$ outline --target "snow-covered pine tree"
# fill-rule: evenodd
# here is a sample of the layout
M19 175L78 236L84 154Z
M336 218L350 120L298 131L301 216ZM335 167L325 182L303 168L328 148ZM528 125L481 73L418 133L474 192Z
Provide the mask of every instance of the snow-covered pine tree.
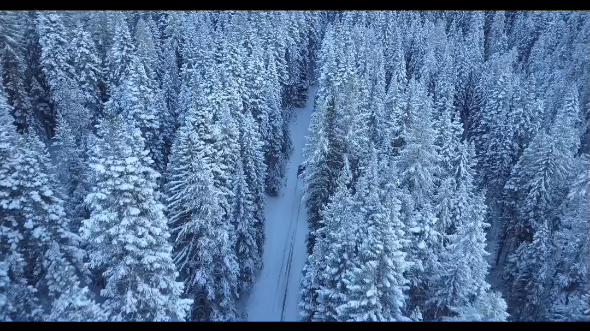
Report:
M369 105L369 120L367 121L370 140L374 146L380 150L387 150L389 139L384 139L387 132L386 126L385 103L386 89L384 61L383 48L380 44L375 51L376 54L370 64L373 67L369 69L369 78L370 96ZM366 140L362 143L367 144Z
M20 186L23 169L24 157L22 149L22 137L16 131L12 124L13 120L11 116L12 108L8 103L5 96L4 88L0 88L0 159L3 160L0 166L0 218L2 229L0 240L2 256L2 300L0 307L0 317L5 321L22 321L38 319L40 312L34 284L27 279L28 269L32 269L31 260L35 252L33 246L28 244L32 237L30 228L25 227L24 202L19 201L19 197L24 193Z
M182 27L183 22L186 18L185 12L181 11L164 11L157 22L162 32L162 39L170 41L171 50L175 57L176 57L175 61L180 65L184 60L181 53L182 46L182 36L183 32Z
M51 310L45 317L45 321L107 321L108 317L102 307L94 300L94 296L87 287L80 287L80 282L75 269L67 260L57 244L53 243L46 252L44 265L47 270L48 276L47 286L49 291L49 296L52 300Z
M176 127L175 119L168 106L169 100L166 99L170 96L162 89L162 83L159 77L162 71L159 67L160 63L158 51L159 51L159 40L153 35L152 28L149 28L154 24L148 16L147 21L140 17L137 23L135 34L136 55L143 68L147 79L146 84L150 94L146 102L148 108L153 108L159 126L156 135L161 136L156 142L156 148L150 148L153 152L154 161L156 162L156 170L164 171L172 141L172 137Z
M159 61L158 52L156 44L156 40L152 34L152 32L147 23L143 18L139 18L135 30L135 44L136 56L139 57L140 61L143 65L147 76L150 81L150 84L157 84L157 74ZM155 85L150 85L151 88L155 88Z
M371 106L371 91L375 83L371 77L372 73L380 70L369 68L377 63L367 52L367 40L371 40L373 35L372 31L356 25L352 30L350 38L344 41L345 45L349 43L353 45L345 46L353 48L355 43L359 43L357 52L342 53L341 66L342 74L340 78L343 85L338 89L337 108L340 112L339 124L342 128L342 140L350 159L352 172L358 177L359 169L370 157L370 149L369 144L371 140L375 140L376 130L380 122L379 105ZM361 37L366 34L366 38Z
M72 220L72 230L77 232L81 224L81 220L88 217L84 202L90 184L87 179L86 146L87 139L80 140L76 139L78 135L76 130L77 128L69 122L68 117L58 114L58 123L54 140L53 145L58 147L56 153L56 159L59 166L57 173L59 179L63 186L66 199L65 209Z
M590 289L588 277L590 263L589 259L590 253L590 239L587 235L590 230L590 209L587 203L590 192L590 176L588 172L590 165L588 154L577 157L574 168L576 174L566 199L562 204L559 216L560 220L559 228L555 235L554 243L560 250L558 257L553 261L556 265L556 273L554 277L550 294L547 301L552 306L542 318L547 320L568 321L590 321L590 312L588 308L590 303L588 294Z
M509 316L506 312L507 307L506 303L499 292L486 292L478 296L473 304L469 304L466 306L458 308L454 310L458 315L455 317L445 318L446 320L453 321L467 321L471 322L478 321L492 321L501 322L506 321Z
M2 209L2 245L1 250L5 256L8 287L6 318L10 320L37 320L45 315L67 320L76 319L75 314L92 314L86 316L99 316L101 312L100 307L96 306L87 290L78 286L79 280L73 264L81 262L81 252L77 247L79 240L69 229L69 221L64 212L62 200L57 197L58 188L45 146L33 131L20 137L9 123L6 100L2 92L0 98L2 124L2 157L11 161L3 166L0 179L3 184L0 205ZM45 309L68 303L76 305L77 309L49 314ZM70 286L62 288L63 282L67 282ZM6 138L12 138L9 145Z
M512 125L514 113L511 107L513 95L513 83L514 75L511 69L515 59L514 51L492 60L490 69L492 73L489 82L484 82L483 86L487 91L481 114L480 122L482 135L475 139L479 152L483 178L489 193L496 196L498 195L508 179L511 169L515 162L516 150L514 143L514 126Z
M406 260L406 255L404 247L407 243L401 230L403 226L399 218L399 200L388 203L389 210L383 203L383 187L379 174L379 163L375 149L373 148L369 164L364 170L364 174L359 178L355 198L361 221L356 236L358 252L358 265L344 282L349 289L348 300L339 310L344 320L369 321L407 321L404 315L406 295L404 291L408 289L408 282L404 275L411 265Z
M318 264L317 259L313 253L309 254L302 270L301 287L300 293L301 297L301 301L298 305L300 311L299 313L301 321L308 322L312 321L317 308L317 297L316 292L319 288L318 278L319 280ZM312 249L315 249L315 245Z
M290 74L288 66L286 54L290 42L286 24L288 22L287 13L283 11L273 11L275 12L270 12L268 18L269 22L262 33L268 35L269 43L265 46L273 56L276 64L276 69L281 89L281 109L288 108L286 94L287 89L290 79Z
M39 37L39 41L41 45L41 55L40 62L49 87L52 94L52 102L56 103L60 101L59 96L55 95L56 91L62 88L66 80L74 77L74 69L72 66L72 55L67 33L63 24L61 15L56 12L39 12L39 19L38 29Z
M146 74L143 66L137 56L132 56L131 62L128 73L112 91L111 98L105 106L105 112L122 114L127 121L135 123L142 133L147 147L150 153L149 155L154 162L153 166L155 170L159 171L165 166L163 158L163 143L162 138L159 132L160 128L160 115L163 111L164 106L160 99L156 98L156 91L150 88L149 79Z
M92 38L95 43L98 56L103 64L112 45L114 33L116 25L113 24L114 12L104 11L92 11L88 13L88 29L91 34Z
M148 12L145 16L145 21L154 41L154 45L156 50L156 62L155 66L156 70L156 81L160 83L160 85L163 80L163 75L164 69L161 65L165 62L161 60L165 57L164 52L162 40L162 34L156 22L159 18L158 12Z
M451 35L450 39L454 42L454 67L457 73L455 92L456 90L454 103L459 113L465 130L464 136L471 137L477 123L474 119L478 116L481 109L481 96L478 90L477 84L484 59L484 12L480 11L476 11L471 14L470 22L465 39L458 36Z
M337 169L341 169L343 165L342 156L345 150L339 135L342 131L338 117L337 98L338 74L337 59L335 51L336 36L333 28L329 27L322 44L320 58L321 68L320 72L319 85L309 129L309 135L305 149L306 161L305 160L306 174L304 181L304 199L308 212L308 219L310 231L307 244L308 253L312 252L315 236L314 231L321 227L321 210L335 189L335 182L338 176Z
M111 321L128 320L138 320L157 321L184 320L192 302L190 299L182 299L183 283L175 281L178 273L172 259L172 246L168 243L169 233L163 205L157 201L156 180L160 175L150 167L153 162L145 149L141 131L119 114L113 114L103 120L98 129L98 137L90 158L94 187L86 199L92 214L85 222L81 230L83 238L88 242L89 256L88 267L100 271L106 282L105 288L100 293L105 299L103 306Z
M254 284L256 271L260 269L261 263L261 258L259 255L259 249L257 245L257 236L253 214L255 209L253 205L253 198L245 179L243 163L239 157L236 166L236 174L234 192L232 222L235 228L236 238L235 249L236 247L236 260L239 265L239 274L237 290L240 294L248 292Z
M579 145L579 129L577 122L579 109L576 96L577 92L572 90L565 98L563 106L559 110L550 128L540 132L526 149L515 167L513 176L506 186L507 192L516 191L512 217L505 226L509 252L513 253L510 258L510 262L505 269L507 281L512 282L513 291L509 299L509 303L515 302L514 307L518 309L512 315L518 319L533 320L543 313L544 306L542 302L549 270L554 250L551 238L557 227L555 222L556 212L567 194L566 181L571 176L575 153Z
M393 60L386 60L386 64L392 61L390 72L385 73L390 75L387 92L385 98L385 106L384 126L387 131L383 136L387 141L388 150L381 151L392 155L396 155L402 147L403 142L402 137L405 136L405 120L408 109L407 86L405 60L398 29L396 29L396 43L391 47L395 47Z
M296 16L298 25L299 39L296 44L299 45L298 56L299 75L296 78L295 90L298 94L296 106L301 108L305 107L307 99L307 91L310 84L310 48L307 39L310 38L311 31L310 22L307 20L304 12L298 12Z
M486 32L485 45L485 59L488 60L494 56L500 56L507 50L508 46L508 38L506 34L506 28L505 23L506 17L504 11L497 11L489 14L494 16L493 17L489 28Z
M56 12L39 12L38 26L39 42L41 46L40 63L43 73L46 85L49 91L49 107L50 112L46 120L47 121L46 130L49 138L53 138L60 105L64 98L64 94L69 87L69 81L75 78L75 72L72 63L72 56L71 47L67 33L62 21L61 15Z
M410 286L410 307L421 307L422 314L426 314L423 304L427 297L427 290L430 277L438 272L438 259L442 242L438 229L435 209L435 178L440 171L439 162L439 157L435 143L436 133L433 125L431 100L426 94L423 84L412 79L409 86L410 98L410 112L406 134L403 138L405 145L396 159L397 168L400 174L399 182L402 220L408 228L407 237L410 241L407 259L415 263L409 274Z
M27 13L11 11L2 11L0 14L0 47L1 51L0 55L2 66L2 82L8 98L8 103L12 106L14 119L16 123L19 132L27 131L34 120L33 111L25 81L25 49L24 28L26 23L24 19Z
M513 112L512 119L512 124L514 132L514 147L515 153L519 158L533 137L538 133L544 120L545 108L544 110L545 103L544 99L538 96L536 85L537 85L535 75L531 74L526 80L515 76L513 89L514 93L511 107Z
M407 291L409 288L408 273L415 264L408 257L408 248L411 243L406 237L407 228L402 219L400 198L401 194L398 188L396 165L391 163L385 156L380 162L378 175L383 178L383 190L382 201L387 213L387 223L383 224L384 228L385 255L383 259L383 266L389 273L390 279L383 281L382 298L384 310L384 316L386 320L405 321L409 321L409 300Z
M438 120L435 122L437 134L436 144L438 148L438 152L440 159L440 172L437 176L436 206L435 207L439 221L437 225L437 229L443 236L443 240L447 239L445 236L453 233L459 224L458 215L454 212L455 196L459 182L465 180L469 181L473 180L473 171L475 170L469 162L471 162L464 150L466 147L462 145L461 141L463 133L463 129L460 116L453 104L453 97L447 95L447 98L437 104L439 116Z
M320 210L328 200L334 190L335 182L337 178L335 171L342 163L342 150L341 143L336 136L335 128L337 119L336 109L333 98L327 105L316 104L316 111L312 116L312 120L309 131L313 133L310 137L309 142L307 147L306 174L304 185L304 194L303 198L308 209L310 233L307 246L309 252L313 248L315 235L314 231L321 227L321 219Z
M432 104L430 99L426 95L424 85L413 80L410 83L410 113L408 117L406 133L404 137L405 145L398 158L398 164L400 172L400 183L401 187L407 189L413 196L418 208L432 201L434 192L435 178L440 171L439 166L439 158L435 144L436 134L432 117Z
M42 229L32 233L39 239L37 249L41 252L47 251L51 242L58 243L60 251L66 254L69 261L78 265L82 262L84 251L79 248L81 238L71 228L70 220L64 209L64 202L61 198L61 186L56 177L56 170L51 160L45 144L34 132L29 132L24 138L22 149L25 153L24 162L22 166L23 174L22 181L24 188L20 190L22 194L30 196L30 202L23 201L21 206L25 212L27 222L25 226L38 224ZM36 264L34 273L41 276L43 268ZM50 273L45 273L45 277L51 277Z
M197 106L210 115L207 115L201 118L212 118L212 124L210 128L203 128L209 132L206 139L210 139L211 149L211 170L213 174L214 184L219 191L222 197L218 201L222 207L225 221L229 224L233 222L232 218L233 180L235 178L236 164L236 155L240 154L239 137L239 132L236 120L233 112L240 112L242 109L234 109L229 107L237 107L241 106L241 101L235 93L235 90L224 91L222 78L214 75L215 70L224 70L223 64L217 65L213 65L209 67L205 76L208 81L205 85L209 90L198 97ZM230 237L235 241L234 233L230 233ZM231 100L240 100L240 102L231 103Z
M175 132L178 128L178 97L180 89L179 72L179 67L176 54L171 44L171 39L162 37L162 33L158 27L156 22L152 19L148 19L147 24L150 29L156 49L157 56L156 71L156 80L160 88L157 93L162 95L156 95L156 99L163 103L162 108L166 111L159 114L162 131L162 138L164 145L163 155L166 163L170 154ZM152 18L157 19L157 15L152 14Z
M56 162L58 166L57 173L65 190L66 209L69 216L73 221L73 231L77 232L80 225L79 220L87 217L83 201L88 191L89 182L87 176L87 146L93 118L93 114L84 105L86 100L83 92L76 86L76 82L71 79L67 79L64 84L55 94L59 96L59 101L54 105L58 112L57 119L56 135L52 145L59 146L56 150Z
M91 35L84 27L81 21L78 21L73 32L73 38L72 45L74 45L73 53L73 62L75 74L75 78L82 93L83 104L90 112L93 125L97 124L102 115L103 108L100 88L104 84L103 80L102 63Z
M38 12L34 11L30 11L23 17L24 21L25 59L26 66L25 69L25 82L33 109L33 116L35 120L32 122L35 130L39 135L47 136L51 133L49 129L53 120L50 105L49 92L40 62L41 52L41 46L39 40L39 35L37 27L38 23Z
M317 71L318 57L319 50L321 46L321 42L326 24L326 12L305 11L304 14L309 25L308 35L304 38L307 38L308 62L308 68L309 82L310 86L315 85L319 76Z
M535 320L537 316L545 289L545 285L549 276L549 267L552 251L550 240L549 226L547 220L541 220L535 227L531 242L522 242L513 255L509 257L509 261L516 266L517 271L513 286L517 293L512 294L512 298L516 298L514 302L517 309L515 317L521 320Z
M441 171L440 178L448 177L452 177L455 168L453 163L458 155L459 142L462 138L463 134L463 129L459 113L457 112L454 104L455 94L454 82L452 63L448 50L445 54L447 58L436 83L435 90L436 101L434 102L435 124L437 132L437 143L439 154L441 157Z
M267 109L267 120L260 123L268 125L262 127L262 135L265 141L265 164L267 165L266 188L267 193L274 195L278 195L283 182L287 158L289 154L291 146L291 140L288 129L288 125L285 121L281 107L281 91L276 63L271 54L267 50L266 55L266 77L263 86L263 92L266 97L264 105Z
M171 149L175 133L178 128L179 107L180 82L179 78L178 65L176 62L176 57L171 48L170 40L165 40L163 47L162 45L164 55L160 65L162 69L162 76L161 81L163 97L165 103L165 107L168 111L166 118L163 118L161 123L164 129L163 136L165 151L165 155L169 155L171 153Z
M360 213L356 211L351 189L352 178L346 157L344 166L337 182L337 188L330 201L322 211L322 215L324 222L324 227L318 230L321 239L314 245L313 252L310 256L308 266L316 266L315 274L318 288L313 298L307 298L316 301L313 313L313 321L345 321L346 314L342 316L342 312L347 312L346 306L349 300L348 295L352 288L354 279L350 279L359 262L356 250L357 240L356 236Z
M224 93L224 97L229 101L232 114L243 111L245 95L246 91L244 79L245 73L246 55L246 51L243 45L240 41L242 37L240 31L233 31L237 28L233 28L220 37L222 49L222 66L219 73L223 85Z
M119 12L111 13L112 17L112 23L114 26L114 35L112 45L108 50L105 60L107 96L110 96L117 87L121 84L123 80L129 77L134 57L135 48L130 34L128 25L123 13Z
M307 73L306 52L301 51L299 47L295 44L293 44L286 50L287 67L290 71L289 76L290 80L285 88L285 102L286 108L304 108L307 97Z
M451 215L453 234L446 235L448 243L444 248L440 258L441 268L438 274L434 275L432 285L433 292L428 302L435 304L435 318L448 315L453 309L473 304L474 300L488 291L490 287L486 280L489 266L486 258L489 254L485 249L486 244L485 229L489 224L485 223L486 208L483 195L477 191L474 182L475 150L473 144L461 143L459 158L455 171L457 184L452 199Z
M256 124L250 113L246 112L245 114L239 116L240 138L240 154L242 162L244 182L247 186L248 194L244 194L242 198L245 205L245 217L236 217L235 221L242 230L238 232L238 243L236 247L239 261L244 261L240 256L241 250L249 256L252 262L251 270L256 271L262 269L262 260L263 246L265 237L264 233L265 215L264 211L265 205L264 184L264 180L266 173L266 167L264 163L263 146ZM240 248L239 242L240 238L240 233L244 233L246 238L251 237L253 241L248 240L244 241L249 247ZM244 278L250 278L250 283L246 288L254 284L254 273ZM238 198L237 192L235 197Z
M175 261L187 285L186 292L189 297L195 299L190 320L232 320L236 317L235 304L237 296L237 286L239 266L235 256L234 246L229 235L233 230L230 224L224 222L224 213L219 200L224 198L214 184L210 158L199 147L201 136L188 117L178 133L172 152L169 166L168 201L171 225L175 234Z
M334 31L329 27L323 42L320 57L320 70L319 87L315 102L309 130L309 136L304 152L306 156L306 175L304 181L304 192L303 199L307 207L310 232L307 239L307 251L310 255L307 260L303 271L300 309L303 320L310 321L313 317L317 308L316 291L319 287L320 268L324 266L320 261L324 253L316 253L314 258L314 249L316 237L321 234L322 222L321 210L328 201L338 175L334 173L336 169L341 169L344 165L344 160L340 161L343 152L340 142L336 140L335 132L336 116L335 100L334 95L335 91L334 84L336 72L336 58L334 50Z
M247 36L250 50L246 61L244 75L245 92L243 95L244 109L250 112L258 124L260 134L263 139L268 139L269 124L268 117L269 110L267 100L271 97L264 94L265 81L265 77L272 78L266 71L261 45L260 41L253 31L248 31Z

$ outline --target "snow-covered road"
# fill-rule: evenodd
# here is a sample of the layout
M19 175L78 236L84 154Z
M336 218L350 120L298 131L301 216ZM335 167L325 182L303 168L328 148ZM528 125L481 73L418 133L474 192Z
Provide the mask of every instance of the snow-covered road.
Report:
M315 96L316 88L312 87L308 92L308 99L305 109L295 109L290 125L290 129L293 149L287 168L287 180L278 197L267 197L265 212L266 219L265 228L265 243L263 257L264 267L246 302L247 320L252 321L298 321L298 304L300 300L300 282L305 261L307 257L305 241L308 229L306 211L301 199L302 195L301 189L302 181L297 175L298 166L303 162L303 153Z

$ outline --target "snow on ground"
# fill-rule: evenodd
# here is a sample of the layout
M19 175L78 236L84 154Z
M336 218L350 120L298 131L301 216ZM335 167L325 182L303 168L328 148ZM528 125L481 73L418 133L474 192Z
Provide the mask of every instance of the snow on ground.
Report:
M290 129L293 146L293 150L286 170L287 181L278 197L267 197L265 211L265 240L263 258L264 267L246 302L247 321L299 321L298 304L300 300L300 283L303 267L307 257L305 239L308 232L306 210L301 200L302 196L301 188L303 180L297 177L298 166L303 162L303 150L305 143L317 88L313 87L309 89L306 108L296 109L290 124Z

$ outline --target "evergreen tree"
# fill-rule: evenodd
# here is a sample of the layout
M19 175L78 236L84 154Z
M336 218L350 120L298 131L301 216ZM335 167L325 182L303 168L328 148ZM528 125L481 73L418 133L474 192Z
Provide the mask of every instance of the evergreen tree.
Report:
M506 20L504 11L496 11L493 15L492 21L489 27L489 31L486 35L485 52L485 56L486 60L491 58L495 55L499 56L500 55L507 50L508 44L508 39L506 33L505 20Z
M72 65L72 59L71 48L68 42L68 36L64 26L60 15L55 12L41 12L39 16L38 32L39 36L39 42L41 46L40 62L46 85L49 91L49 114L47 114L47 121L46 130L49 138L53 138L60 104L65 98L64 94L70 86L70 80L74 79L75 75L74 69Z
M86 177L87 173L86 154L86 140L83 139L81 147L76 139L77 135L75 126L71 125L65 116L60 116L55 139L54 146L59 146L56 154L59 167L58 176L64 187L64 192L67 198L66 209L69 215L74 221L72 225L76 230L80 227L80 220L87 217L84 203L84 199L87 193L89 183Z
M53 145L58 147L56 151L56 162L58 166L58 176L65 189L67 214L75 221L72 225L76 232L80 225L79 220L87 217L83 201L86 195L90 183L87 179L87 150L88 138L91 131L92 115L88 109L83 105L84 96L72 80L67 80L64 87L59 94L61 98L55 107L58 108L56 134Z
M39 13L39 23L38 27L39 39L42 51L40 60L47 83L50 89L52 102L56 103L60 101L59 90L63 88L67 80L74 77L74 69L72 66L72 59L67 34L60 15L55 12Z
M484 179L491 193L496 194L503 187L509 176L511 169L515 162L516 149L513 143L514 135L513 117L515 114L511 108L511 100L513 96L512 85L513 74L510 66L514 58L514 54L512 53L504 57L497 59L492 65L497 66L493 68L496 75L491 83L492 85L485 100L482 112L482 121L484 126L482 138L476 141L481 149L482 171L484 175Z
M4 11L0 13L0 43L2 67L2 73L3 85L6 92L9 104L12 106L14 118L19 132L27 131L34 120L33 111L25 81L25 42L23 30L25 26L24 21L24 17L26 13Z
M253 285L255 278L255 273L260 267L261 261L258 255L257 238L253 215L254 210L252 202L253 199L245 179L242 160L238 158L237 165L235 187L235 194L232 219L236 230L236 257L240 267L238 290L239 293L243 293L249 290Z
M392 47L395 47L395 60L390 71L391 76L385 98L385 108L386 112L383 125L386 131L384 138L386 141L388 150L382 152L391 154L399 152L402 144L402 136L405 136L404 125L407 109L408 111L407 86L405 60L398 31L396 30L397 43Z
M577 103L574 92L567 96L563 106L559 111L550 129L539 133L533 140L515 167L513 177L506 185L509 191L517 191L513 209L513 218L509 220L505 230L513 247L517 247L505 270L508 281L512 281L514 291L510 299L515 301L515 305L520 308L514 315L519 319L536 319L540 313L546 284L546 278L554 248L551 242L551 234L556 227L554 223L555 211L565 197L565 182L571 175L574 153L580 144L576 132Z
M265 218L264 209L265 205L264 186L264 181L266 170L261 140L257 130L255 121L249 113L245 113L240 118L240 135L241 155L243 170L243 181L240 185L246 185L243 196L244 202L244 217L235 217L235 221L242 229L242 233L246 232L245 238L252 238L243 242L250 242L243 249L238 245L237 247L239 261L246 260L241 258L239 253L242 249L249 256L252 262L252 266L248 269L254 271L262 268L262 258L264 239L264 230ZM249 287L254 282L254 274L250 274L251 278ZM238 241L240 240L240 231L238 231ZM236 191L236 198L240 197ZM242 272L242 277L247 274Z
M135 30L135 53L144 67L146 74L152 85L149 86L152 88L156 88L158 74L157 76L159 60L157 47L156 45L156 41L148 24L143 18L139 18Z
M484 229L490 225L485 222L485 206L483 198L475 189L473 172L475 152L473 145L467 146L462 144L460 160L456 172L459 176L457 178L457 188L454 195L451 212L452 225L455 229L452 234L448 235L448 242L441 257L441 272L434 277L432 289L437 293L433 293L429 301L434 303L437 307L437 314L447 315L456 307L463 307L473 303L475 299L484 294L490 287L486 280L488 266L486 258L489 253L485 252L486 239Z
M267 97L264 104L265 109L267 106L267 117L266 121L261 121L265 146L265 164L267 165L266 190L270 195L278 195L281 186L283 181L287 158L291 147L291 143L288 128L288 124L283 116L280 103L281 91L279 82L279 78L274 59L267 52L267 66L266 70L267 76L265 84L262 85L264 93Z
M45 319L49 321L106 321L108 318L101 306L95 302L92 295L87 287L81 288L75 269L68 262L55 243L46 253L47 261L45 262L48 272L51 276L48 282L50 296L53 301L51 311Z
M34 283L30 282L27 278L32 268L31 261L34 257L35 251L33 243L28 244L31 239L31 229L25 227L25 204L27 200L25 195L22 203L19 198L24 193L23 186L27 183L21 181L24 174L22 167L25 163L24 154L21 148L23 138L16 133L10 116L11 108L7 102L3 87L0 91L0 157L3 161L0 167L0 219L2 223L1 241L2 261L2 297L0 315L4 321L19 320L32 320L38 318L40 313Z
M359 178L356 196L356 200L360 209L362 222L357 233L358 238L359 264L352 272L352 279L345 283L350 289L349 300L341 307L344 320L368 321L389 320L408 320L403 314L406 298L404 292L408 287L404 274L410 266L405 259L404 247L406 243L402 229L403 226L399 219L399 203L393 202L391 210L387 210L381 201L381 184L378 175L378 163L375 150L373 150L371 161L364 175Z
M176 234L175 247L175 261L187 285L186 292L189 297L195 300L191 315L191 320L232 320L236 318L235 304L237 297L239 266L236 257L232 226L224 220L223 199L220 189L215 186L213 173L211 169L214 165L213 154L209 149L213 146L203 143L212 138L201 134L204 128L198 126L204 119L198 119L201 114L191 111L184 124L179 131L173 148L169 165L169 180L167 185L168 205L170 220Z
M422 84L413 81L409 83L411 96L410 103L410 110L407 123L406 133L404 137L405 145L399 154L398 164L400 171L400 185L411 193L418 207L430 202L433 198L435 178L439 171L439 158L435 144L436 132L433 125L432 114L432 107L430 99L425 94L425 90Z
M94 124L97 124L102 115L102 104L100 87L103 83L102 63L98 55L95 44L91 37L91 34L85 29L79 20L73 33L73 39L72 44L75 45L73 57L73 62L76 82L82 92L83 104L90 112Z
M57 197L58 188L45 146L33 132L20 137L10 125L5 97L2 93L0 97L0 105L5 105L3 111L2 139L11 138L10 145L3 141L3 159L12 160L2 168L3 198L1 205L3 210L2 251L5 256L8 284L4 285L11 291L16 291L7 295L7 320L36 320L42 318L44 308L41 304L44 298L49 297L50 306L57 307L68 302L78 305L76 312L93 316L100 316L101 310L92 300L86 289L79 288L77 272L73 265L80 262L82 258L79 248L79 238L69 230L69 221L64 212L62 200ZM62 311L53 313L49 316L66 320L76 319L74 311ZM67 288L62 287L64 281L69 283Z
M124 79L130 75L132 64L134 60L134 55L135 49L131 37L127 23L122 13L116 11L113 15L113 24L115 29L112 44L106 55L105 63L106 69L107 95L111 95L114 89L119 86Z
M101 292L101 296L105 298L104 307L110 320L148 320L155 321L184 320L192 300L188 299L181 299L183 283L175 281L178 273L171 257L172 247L168 242L169 235L164 212L164 206L157 201L156 181L159 174L150 167L153 162L144 148L144 142L140 131L124 121L122 115L113 116L100 123L97 142L92 151L91 164L95 185L86 200L91 210L91 217L83 222L82 237L89 242L89 267L100 271L106 282L106 287Z
M309 252L313 248L315 237L314 231L321 227L321 219L320 210L327 201L334 189L336 177L334 169L338 169L342 161L341 143L337 139L335 129L336 115L336 111L333 98L328 104L324 105L317 104L316 110L312 117L309 131L314 133L310 138L307 153L307 159L305 163L306 169L306 175L304 185L304 194L303 198L308 209L310 233L307 246Z
M588 258L590 254L586 254L590 249L588 233L589 229L590 210L584 202L588 199L590 179L588 173L589 159L587 154L576 159L576 176L570 189L567 198L560 207L560 224L559 229L555 234L554 244L562 250L555 260L556 266L556 272L548 300L551 304L551 309L542 317L547 320L570 321L586 321L590 319L588 308L589 299L587 294L589 289L588 273L590 262Z
M54 120L50 106L49 92L49 88L47 87L40 61L41 53L41 45L39 41L39 35L37 27L38 23L38 12L30 11L24 17L25 24L24 40L26 40L25 51L25 64L26 62L25 75L26 89L28 90L30 99L33 109L33 117L36 119L32 122L36 132L41 135L51 137L51 127Z
M161 56L165 59L163 64L159 66L163 70L161 81L163 98L165 104L165 108L169 112L162 114L166 117L162 117L163 133L163 139L165 146L165 154L166 156L170 154L175 133L178 128L179 106L180 83L179 79L178 66L175 60L176 56L171 49L170 41L168 39L165 45L162 46L165 55Z
M464 307L458 308L455 310L458 315L457 317L448 318L447 320L454 321L493 321L500 322L505 321L509 315L506 312L506 303L498 292L487 292L475 298L475 302Z
M138 58L133 55L128 74L113 91L111 98L105 106L105 111L115 114L123 114L126 120L135 123L142 133L151 157L154 162L153 166L156 170L160 170L164 167L163 152L163 143L162 138L159 133L160 127L160 120L159 115L162 111L163 105L156 97L155 91L149 87L149 80Z
M439 164L439 158L435 144L436 134L433 126L431 103L422 84L411 81L410 83L410 116L408 116L408 128L404 137L405 145L397 158L396 162L400 176L399 180L401 207L404 222L408 228L408 238L411 242L408 250L409 260L415 263L414 267L410 272L409 278L411 287L410 292L411 305L415 307L423 307L423 303L427 298L427 289L431 276L438 273L438 255L440 254L441 242L440 234L437 230L437 220L434 208L435 197L434 193L436 176L440 171ZM424 309L420 309L425 313L428 313Z
M317 291L316 305L313 320L320 321L338 321L345 317L342 313L349 301L348 295L354 287L350 287L354 271L358 263L356 244L357 222L360 216L355 210L355 204L351 192L352 177L346 160L345 165L338 179L338 186L333 196L322 213L325 226L318 231L322 239L314 247L314 252L309 256L310 266L313 258L314 265L323 267L318 271L317 280L319 287Z

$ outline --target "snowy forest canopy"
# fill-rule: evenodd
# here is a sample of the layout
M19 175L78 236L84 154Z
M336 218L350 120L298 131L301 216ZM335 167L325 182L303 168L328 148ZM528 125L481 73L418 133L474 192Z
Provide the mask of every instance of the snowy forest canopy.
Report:
M303 202L308 214L307 260L301 274L301 321L590 321L590 13L572 11L371 11L367 12L285 11L89 11L85 12L5 11L0 12L0 53L2 80L0 91L0 321L231 321L244 319L238 303L251 292L263 264L266 197L280 195L293 146L288 122L307 101L309 86L318 87L304 153Z

